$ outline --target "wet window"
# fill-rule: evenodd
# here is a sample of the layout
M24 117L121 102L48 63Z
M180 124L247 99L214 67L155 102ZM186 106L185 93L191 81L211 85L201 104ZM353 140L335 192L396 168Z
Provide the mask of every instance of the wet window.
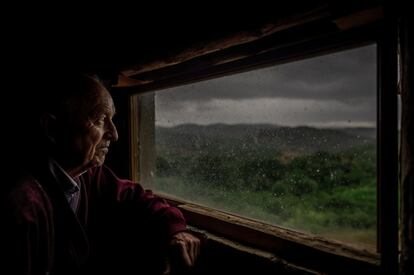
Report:
M376 242L376 190L377 186L376 147L377 107L376 44L335 53L173 88L157 91L155 95L155 176L153 189L196 203L272 224L318 235L375 250Z

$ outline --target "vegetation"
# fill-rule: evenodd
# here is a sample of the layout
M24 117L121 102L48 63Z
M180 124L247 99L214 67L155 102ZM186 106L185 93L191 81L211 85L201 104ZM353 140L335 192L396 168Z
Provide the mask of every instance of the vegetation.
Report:
M157 128L156 136L157 152L155 189L181 197L191 201L281 226L309 232L348 242L375 246L376 238L376 149L373 129L340 129L290 128L265 125L214 125L208 126L182 125L174 128Z

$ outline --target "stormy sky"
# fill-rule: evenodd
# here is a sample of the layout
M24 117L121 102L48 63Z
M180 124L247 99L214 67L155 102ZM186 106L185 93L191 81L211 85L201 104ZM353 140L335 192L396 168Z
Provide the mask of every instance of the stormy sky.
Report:
M156 93L156 124L162 126L173 126L184 123L208 124L217 123L233 124L238 123L267 123L279 125L294 126L304 125L318 127L376 127L376 45L370 45L340 52L234 75L163 90Z

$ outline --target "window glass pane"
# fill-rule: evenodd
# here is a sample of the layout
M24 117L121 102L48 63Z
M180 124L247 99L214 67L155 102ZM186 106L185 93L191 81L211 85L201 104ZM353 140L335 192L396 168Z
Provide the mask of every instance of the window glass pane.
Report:
M155 94L155 140L156 162L154 189L200 204L281 226L312 233L375 250L376 240L376 51L375 44L353 49L294 62L159 91Z

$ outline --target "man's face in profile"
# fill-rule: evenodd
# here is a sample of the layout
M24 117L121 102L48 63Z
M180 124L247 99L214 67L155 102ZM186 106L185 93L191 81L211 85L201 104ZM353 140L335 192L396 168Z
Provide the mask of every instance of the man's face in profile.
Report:
M102 165L108 152L111 141L116 141L118 138L118 134L112 119L115 113L115 109L113 101L109 93L104 86L96 82L92 91L87 96L76 99L81 102L73 101L72 105L78 103L78 114L68 114L70 118L76 121L69 121L68 124L62 127L64 134L60 136L60 142L57 142L58 150L61 159L69 165L70 170L84 171L92 167Z

